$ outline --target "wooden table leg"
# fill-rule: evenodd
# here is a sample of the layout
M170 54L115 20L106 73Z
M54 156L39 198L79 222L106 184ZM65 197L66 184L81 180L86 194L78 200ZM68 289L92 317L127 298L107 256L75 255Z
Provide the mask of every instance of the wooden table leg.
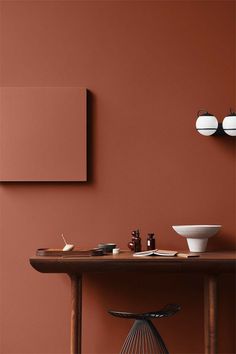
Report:
M81 332L82 310L82 278L78 276L74 275L70 275L71 281L71 333L70 350L70 354L81 354Z
M217 354L217 318L218 314L217 301L217 275L210 274L205 277L204 294L204 313L205 347L205 354Z

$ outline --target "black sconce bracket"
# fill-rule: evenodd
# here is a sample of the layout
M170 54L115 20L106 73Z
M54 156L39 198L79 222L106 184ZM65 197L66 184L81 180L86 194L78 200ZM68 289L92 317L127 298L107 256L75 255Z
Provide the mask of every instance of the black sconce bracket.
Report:
M219 124L218 122L218 127L216 131L213 135L216 136L228 136L230 135L226 134L224 130L221 121Z

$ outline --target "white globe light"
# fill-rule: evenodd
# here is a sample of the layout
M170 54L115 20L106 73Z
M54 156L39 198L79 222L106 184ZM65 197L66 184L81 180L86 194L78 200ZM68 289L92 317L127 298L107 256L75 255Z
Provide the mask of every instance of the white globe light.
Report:
M225 117L223 121L222 126L226 134L230 135L231 136L236 136L236 113L234 113L232 112L231 114Z
M212 115L207 112L206 112L202 115L200 115L197 119L196 124L196 128L201 135L208 136L213 135L216 131L218 127L218 121L216 117Z

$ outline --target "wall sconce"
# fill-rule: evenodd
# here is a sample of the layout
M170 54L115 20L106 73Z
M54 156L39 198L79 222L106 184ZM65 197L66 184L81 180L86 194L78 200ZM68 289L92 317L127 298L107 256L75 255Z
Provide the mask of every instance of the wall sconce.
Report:
M199 133L205 136L209 136L214 134L217 130L218 126L218 121L216 117L208 112L201 110L199 110L197 115L198 117L196 123L196 128Z
M223 129L225 133L231 136L236 136L236 113L234 112L230 109L230 114L224 118L222 125Z
M197 115L196 126L197 131L201 134L205 136L216 135L225 135L236 136L236 113L234 112L230 109L230 114L224 118L223 123L218 123L218 121L216 117L212 114L206 111L200 110Z

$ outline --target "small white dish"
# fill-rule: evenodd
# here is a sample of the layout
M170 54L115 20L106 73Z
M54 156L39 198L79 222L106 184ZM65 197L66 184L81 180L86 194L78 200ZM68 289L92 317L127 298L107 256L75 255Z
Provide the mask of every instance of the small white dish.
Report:
M218 232L221 227L221 225L175 225L171 227L180 235L186 238L187 238L188 247L191 252L205 252L206 250L208 239L209 238L213 236Z
M66 240L65 239L64 234L61 234L61 236L65 244L64 248L61 250L65 251L69 251L73 250L74 246L73 244L68 244Z
M73 250L74 246L75 245L70 244L66 244L63 249L63 251L69 251Z

